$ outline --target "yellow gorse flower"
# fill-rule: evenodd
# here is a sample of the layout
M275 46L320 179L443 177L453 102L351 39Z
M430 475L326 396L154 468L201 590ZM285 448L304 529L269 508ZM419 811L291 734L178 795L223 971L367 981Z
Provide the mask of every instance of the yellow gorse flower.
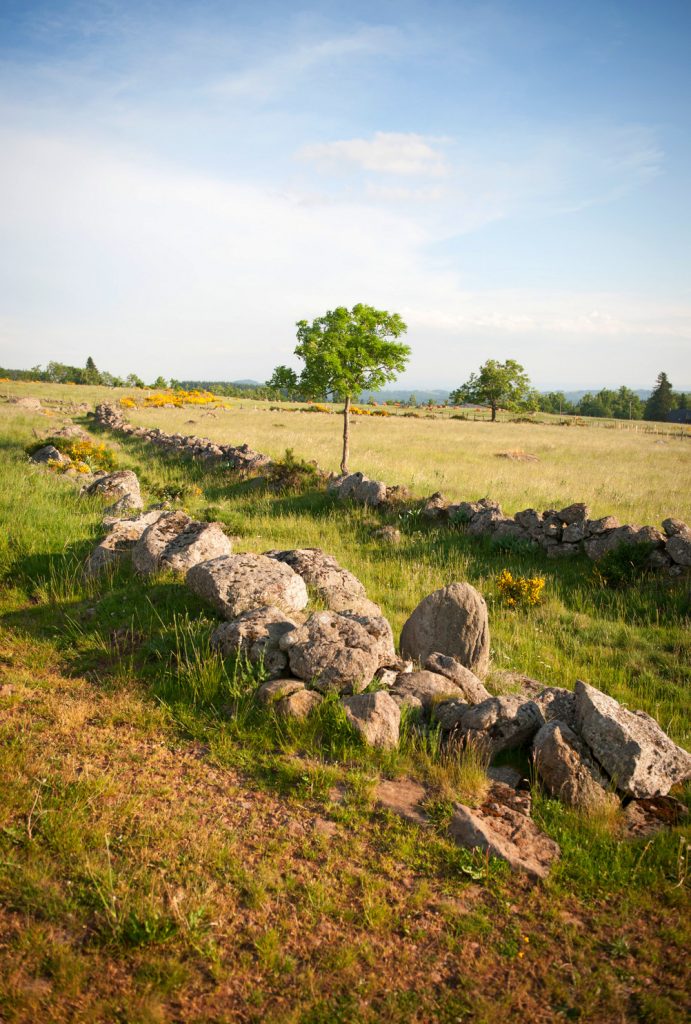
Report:
M498 591L505 603L511 607L519 605L533 606L539 603L546 582L544 577L528 577L514 576L509 570L503 569L497 580Z

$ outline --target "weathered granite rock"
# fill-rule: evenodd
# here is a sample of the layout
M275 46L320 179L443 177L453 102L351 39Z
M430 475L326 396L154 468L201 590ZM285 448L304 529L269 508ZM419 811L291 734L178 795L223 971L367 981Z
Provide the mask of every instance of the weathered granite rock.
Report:
M586 538L587 534L587 527L585 521L577 521L566 526L562 534L562 542L566 544L578 544Z
M559 511L557 514L562 523L569 525L577 523L583 523L589 518L589 507L584 503L574 503Z
M96 547L87 560L85 567L86 575L96 575L102 571L109 565L131 556L134 547L146 529L154 523L163 514L163 510L153 510L137 517L120 519L112 523L108 534Z
M650 797L667 794L672 786L691 777L691 755L676 745L662 730L656 721L641 711L631 712L621 706L617 701L578 679L575 686L577 731L588 746L599 764L622 793L638 798Z
M669 517L662 521L662 527L665 534L668 538L675 536L679 534L691 533L691 530L684 521L673 517Z
M586 809L594 809L609 804L618 805L618 798L607 788L611 783L594 763L585 745L566 723L554 720L542 725L533 742L534 759L537 771L548 792L568 805Z
M575 693L565 688L552 686L543 688L531 698L539 709L546 723L556 720L563 722L571 729L576 729Z
M12 400L12 404L15 404L17 407L34 410L38 410L42 408L41 402L39 398L28 396L17 398Z
M180 510L164 512L143 533L133 548L132 559L135 570L142 575L150 575L162 570L171 570L177 572L186 572L194 565L230 554L232 545L219 523L196 522Z
M499 524L506 522L508 518L502 514L500 510L490 509L482 509L474 516L467 529L468 536L489 536L493 534Z
M299 689L280 699L273 704L275 710L280 716L303 720L323 701L322 695L311 690Z
M223 656L240 655L246 657L250 663L263 666L271 679L281 676L286 671L288 660L287 655L279 647L280 637L297 627L297 623L278 608L269 606L248 610L232 621L220 624L213 633L210 639L212 648L219 650Z
M377 670L394 657L393 640L388 623L379 617L357 616L326 611L313 614L304 625L282 636L279 647L288 654L291 672L323 692L358 693L368 685Z
M626 834L632 838L644 838L653 835L666 828L673 828L685 823L689 814L688 808L681 801L669 796L659 796L657 797L631 800L624 809L624 819Z
M469 739L473 739L493 757L502 751L517 748L528 745L544 722L540 709L533 701L526 701L523 697L507 695L491 698L469 708L460 721L460 729Z
M460 699L462 695L460 688L447 677L430 671L415 671L400 674L390 692L392 697L401 707L406 706L430 711L437 702L452 698Z
M597 536L620 527L621 523L617 517L609 515L596 520L589 520L586 525L588 536Z
M580 544L562 542L554 546L549 546L546 550L547 557L551 559L562 559L576 556L581 552L581 548Z
M432 593L421 601L403 627L400 646L403 655L423 662L432 654L437 652L454 658L480 678L486 674L489 664L489 627L486 603L478 591L468 583L453 583Z
M440 492L436 492L425 500L422 510L422 515L425 519L438 522L448 519L449 513L449 502Z
M33 453L31 457L31 461L38 464L45 464L52 462L60 464L67 463L71 461L68 456L63 455L54 445L49 444Z
M391 780L381 780L377 785L375 792L375 800L378 806L406 820L412 824L423 826L431 824L424 809L427 793L425 787L417 781L407 778Z
M381 609L367 598L364 586L352 573L340 566L336 559L319 548L279 551L267 551L266 555L288 565L314 589L330 610L341 612L350 610L364 615L381 615Z
M337 494L340 500L346 500L350 499L360 504L366 504L377 506L385 503L387 498L387 487L382 481L372 481L362 473L358 472L332 481L328 488Z
M368 745L384 749L392 749L398 746L400 723L400 710L397 704L388 693L382 691L345 697L342 702L345 708L347 720L358 732Z
M585 541L584 545L586 553L591 560L597 561L609 552L615 550L623 545L633 545L641 543L661 543L663 539L661 534L652 527L639 527L631 525L624 525L607 532L592 536Z
M534 509L530 508L519 512L514 517L517 523L523 527L533 538L537 538L542 532L543 514Z
M675 564L682 566L691 566L691 530L680 531L669 538L666 545L666 551Z
M442 675L451 681L460 689L463 700L470 704L476 704L488 699L491 695L474 673L473 673L454 658L434 651L424 662L424 668L430 672Z
M129 509L141 509L143 505L138 478L132 470L122 470L101 476L85 487L82 493L91 496L98 496L108 500L112 500L114 504L110 506L108 511L113 512Z
M560 856L560 848L554 841L541 832L529 816L525 814L522 805L516 806L513 802L519 797L512 788L495 782L486 801L479 808L473 809L457 803L449 829L450 837L459 845L486 851L491 855L507 861L512 870L524 873L532 880L545 879L553 862Z
M442 732L446 733L450 733L460 728L463 717L471 705L462 699L446 699L433 705L431 716L432 721L440 726Z
M299 611L307 605L308 597L305 581L287 565L265 556L245 553L218 557L194 566L187 572L186 583L195 594L213 603L223 617L230 620L235 619L244 612L254 608L274 606L288 613Z
M265 706L271 706L280 700L297 692L305 689L304 683L294 678L277 678L266 682L259 687L256 694L257 700Z

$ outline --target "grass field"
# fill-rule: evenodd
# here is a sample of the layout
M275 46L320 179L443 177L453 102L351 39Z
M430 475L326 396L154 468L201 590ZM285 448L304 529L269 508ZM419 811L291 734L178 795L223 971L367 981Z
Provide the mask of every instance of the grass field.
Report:
M563 857L545 884L531 890L523 880L448 844L441 830L420 831L372 810L370 794L378 777L430 771L435 753L406 738L399 753L379 756L358 745L331 701L306 727L288 727L256 708L250 696L255 681L207 651L214 616L170 575L141 582L126 568L94 583L85 583L79 567L100 532L100 507L77 496L70 482L26 464L23 445L63 420L0 406L0 754L4 782L0 803L0 1019L11 1021L271 1021L301 1024L372 1021L677 1022L688 1010L688 828L642 842L620 841L617 822L588 820L535 793L535 816L562 845ZM632 590L611 591L599 585L585 559L556 564L404 518L402 546L392 551L371 538L371 528L384 520L364 510L343 509L322 493L275 496L213 468L163 458L135 440L121 441L103 433L122 466L136 468L147 500L166 498L197 516L224 521L239 550L321 545L361 578L397 631L420 597L454 579L468 579L486 596L490 610L493 668L523 671L547 683L571 686L577 676L656 716L677 741L690 747L688 694L691 688L688 583L648 579ZM589 446L623 444L608 466L626 503L601 509L647 522L683 512L685 441L654 447L623 431L412 420L362 421L355 428L353 465L397 483L425 472L425 443L436 431L476 430L479 444L533 451L539 435L578 439L580 458L564 479L563 502L589 497ZM339 431L336 417L255 411L246 407L206 418L197 410L135 414L170 431L182 426L176 418L198 420L184 429L278 453L291 446L327 465ZM453 463L459 488L420 477L419 492L442 488L455 498L491 494L513 507L559 503L559 496L521 498L545 481L511 476L514 470L545 470L541 464L501 463L506 497L488 484L475 494L466 491L461 460ZM534 609L509 609L500 602L495 579L501 569L546 576L545 599ZM361 463L361 438L385 443L391 427L404 456L397 473L393 445L380 472ZM659 459L659 476L626 474L637 449L641 468ZM284 438L290 431L323 446L324 457ZM434 819L443 823L448 797L440 793Z

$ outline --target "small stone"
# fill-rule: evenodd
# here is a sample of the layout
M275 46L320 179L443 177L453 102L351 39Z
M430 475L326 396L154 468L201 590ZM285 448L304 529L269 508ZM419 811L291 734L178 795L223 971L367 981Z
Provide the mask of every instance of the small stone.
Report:
M269 706L286 697L305 689L304 682L293 678L280 678L266 682L259 687L256 695L259 702L266 706Z
M434 651L425 661L424 668L431 672L442 675L451 681L460 689L463 699L469 704L476 704L488 699L491 695L484 686L477 676L455 659Z
M303 721L324 700L320 693L305 689L299 689L277 701L273 706L279 715Z

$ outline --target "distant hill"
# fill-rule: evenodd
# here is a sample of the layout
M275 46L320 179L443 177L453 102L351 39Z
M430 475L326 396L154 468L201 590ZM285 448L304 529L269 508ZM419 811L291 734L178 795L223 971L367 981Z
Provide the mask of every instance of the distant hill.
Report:
M436 404L443 404L449 399L450 391L441 389L433 390L421 388L419 389L401 390L367 391L361 392L360 402L368 402L371 396L378 404L388 401L401 402L406 403L414 394L418 404L424 404L431 400Z

